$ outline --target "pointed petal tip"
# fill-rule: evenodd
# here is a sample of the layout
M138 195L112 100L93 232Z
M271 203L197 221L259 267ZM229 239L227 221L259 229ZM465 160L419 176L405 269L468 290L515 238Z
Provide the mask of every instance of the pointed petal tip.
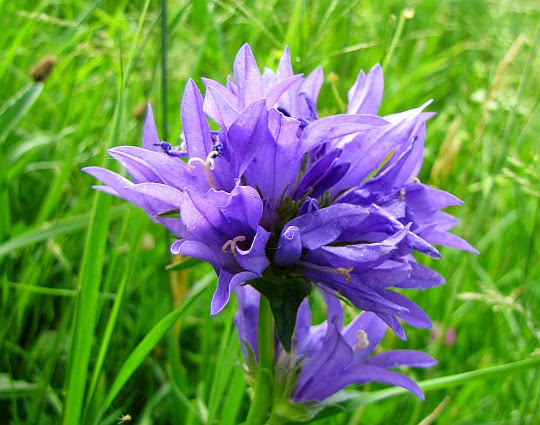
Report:
M210 310L210 315L213 316L217 315L220 311L221 312L227 303L228 301L228 297L226 302L225 303L219 302L216 300L216 296L215 293L211 303Z

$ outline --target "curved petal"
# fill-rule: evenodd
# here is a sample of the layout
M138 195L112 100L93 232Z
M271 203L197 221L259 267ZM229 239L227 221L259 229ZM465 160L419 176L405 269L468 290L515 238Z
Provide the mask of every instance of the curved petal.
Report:
M419 368L428 368L437 364L437 362L434 358L427 354L419 351L411 350L393 350L374 355L366 360L365 364L381 367L385 369L389 369L401 366L405 366Z
M237 248L238 255L236 256L236 260L239 265L246 270L259 274L260 274L269 266L270 262L266 256L266 252L265 248L271 233L263 229L262 227L258 226L256 235L250 248L245 251L239 248Z
M218 269L220 264L220 260L215 254L213 250L202 242L187 239L183 239L173 243L170 250L172 254L176 255L180 254L199 259L203 261L207 262L213 266L214 268Z
M228 302L230 298L230 291L243 283L262 277L258 274L249 272L243 272L236 274L229 273L222 269L219 271L218 286L212 299L211 305L210 314L214 315L220 312Z
M284 266L294 264L300 259L302 248L299 229L295 226L288 226L283 230L278 242L278 246L273 261L277 266Z

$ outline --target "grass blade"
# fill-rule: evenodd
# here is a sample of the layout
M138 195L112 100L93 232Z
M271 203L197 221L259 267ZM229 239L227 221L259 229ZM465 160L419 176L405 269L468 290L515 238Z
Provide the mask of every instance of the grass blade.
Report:
M43 89L43 83L31 83L23 88L5 104L0 110L0 147L7 137L25 115L28 112L39 96Z
M63 421L64 425L80 423L80 419L85 391L95 326L99 291L105 254L105 249L109 223L109 212L111 201L111 197L105 194L97 193L90 223L80 279L81 290L78 301L73 336L67 382L66 402Z
M418 383L423 391L431 391L463 385L478 380L485 380L502 377L525 371L529 369L540 368L540 356L502 365L433 379L423 381ZM335 403L328 408L319 413L316 417L318 419L353 410L359 406L376 402L392 397L409 393L405 389L397 387L393 387L385 389L361 394L352 398L348 398L342 402Z
M11 252L16 251L36 243L42 242L60 235L67 234L79 231L88 227L92 217L91 213L77 216L65 218L58 220L44 223L8 240L0 245L0 259ZM115 219L121 216L134 207L130 205L123 205L111 208L110 219Z
M186 299L180 308L170 313L154 326L141 342L137 346L121 367L112 385L102 409L103 412L110 406L112 402L126 383L148 354L158 343L166 333L185 312L188 308L208 286L210 279L208 279L195 286Z

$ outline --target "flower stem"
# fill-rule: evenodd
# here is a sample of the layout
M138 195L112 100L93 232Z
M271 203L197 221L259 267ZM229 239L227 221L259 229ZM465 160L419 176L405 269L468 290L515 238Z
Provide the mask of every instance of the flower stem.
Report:
M264 368L268 370L273 374L275 359L274 360L275 352L275 347L274 324L273 316L271 310L270 303L267 297L261 295L260 300L258 330L258 344L259 366L260 368Z
M260 300L258 327L258 353L259 367L255 389L255 394L247 416L246 425L257 425L264 424L267 420L269 411L272 405L273 397L273 377L275 366L275 340L274 323L269 301L265 296L261 295Z

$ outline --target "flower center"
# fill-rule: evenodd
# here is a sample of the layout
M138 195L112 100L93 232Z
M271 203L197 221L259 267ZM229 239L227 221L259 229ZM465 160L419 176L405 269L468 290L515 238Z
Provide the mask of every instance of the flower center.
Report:
M214 150L210 152L205 160L201 158L197 157L190 158L188 162L188 167L194 170L196 162L197 163L201 164L204 170L208 183L210 187L215 189L216 186L211 171L214 170L215 166L214 158L218 156L220 153Z
M353 350L361 349L365 349L369 346L369 342L368 335L364 330L357 330L355 336L356 334L357 341L353 347Z
M231 240L228 240L222 247L222 253L226 253L228 247L230 246L231 252L233 256L237 256L237 244L240 242L244 242L246 239L246 237L242 235L236 237Z

